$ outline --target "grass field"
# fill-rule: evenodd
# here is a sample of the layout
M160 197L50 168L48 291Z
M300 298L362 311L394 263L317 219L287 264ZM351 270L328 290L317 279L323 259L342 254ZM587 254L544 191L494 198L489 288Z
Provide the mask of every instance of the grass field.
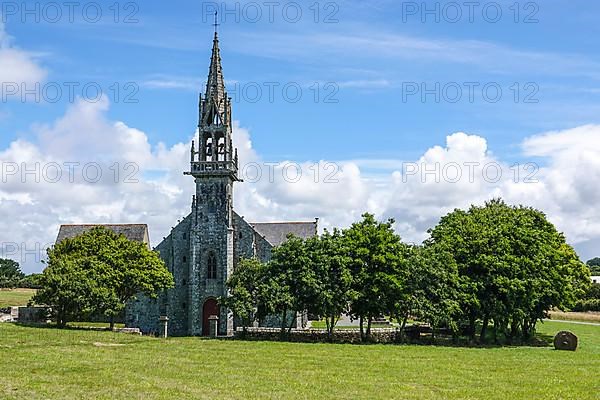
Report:
M538 329L550 336L563 329L570 329L580 337L580 347L577 352L559 352L547 347L460 348L425 346L304 344L175 338L165 340L105 332L25 327L9 324L0 324L0 364L3 378L0 384L0 399L304 399L545 399L600 399L600 327L548 321Z
M0 289L0 308L12 306L25 306L33 295L35 294L35 289Z

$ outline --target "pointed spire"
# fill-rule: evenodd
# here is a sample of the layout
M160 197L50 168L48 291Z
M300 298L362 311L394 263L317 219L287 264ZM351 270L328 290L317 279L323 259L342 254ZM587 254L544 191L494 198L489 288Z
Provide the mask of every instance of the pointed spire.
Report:
M212 97L216 104L218 104L221 112L224 112L224 105L222 101L225 97L225 87L222 69L218 36L217 27L219 26L218 21L218 15L215 11L215 30L213 42L213 46L211 60L207 82L207 86L205 94L206 99Z

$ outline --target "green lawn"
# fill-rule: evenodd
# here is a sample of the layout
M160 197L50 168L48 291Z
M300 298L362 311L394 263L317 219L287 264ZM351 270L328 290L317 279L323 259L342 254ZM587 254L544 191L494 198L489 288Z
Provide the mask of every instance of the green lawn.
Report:
M41 399L370 399L600 399L600 327L547 321L539 330L549 335L568 328L580 336L580 349L576 352L558 352L549 347L459 348L424 346L301 344L269 342L249 342L192 338L174 338L166 340L106 332L23 327L10 324L0 324L0 364L2 371L0 398Z
M115 399L119 398L150 399L357 399L365 398L408 399L600 399L600 327L547 321L539 330L550 335L567 328L579 335L581 348L575 353L555 351L549 347L459 348L423 346L302 344L267 342L249 342L192 338L173 338L166 340L106 332L24 327L11 324L0 324L0 363L3 379L0 389L0 398L55 399Z
M12 306L25 306L33 295L35 294L35 289L10 289L12 290L4 289L0 289L0 308Z

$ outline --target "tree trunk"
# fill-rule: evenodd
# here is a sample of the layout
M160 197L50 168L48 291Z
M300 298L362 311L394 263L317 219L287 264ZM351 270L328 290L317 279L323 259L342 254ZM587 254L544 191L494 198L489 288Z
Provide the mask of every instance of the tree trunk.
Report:
M114 331L115 325L115 321L114 314L111 314L110 316L109 329L110 331Z
M361 341L363 341L365 340L364 329L364 322L362 314L359 318L360 331Z
M510 333L509 335L511 343L518 334L519 324L518 320L515 318L513 318L510 325Z
M532 338L533 334L533 325L531 321L527 318L523 320L522 335L524 341L526 341Z
M371 336L371 332L372 318L371 316L368 316L367 324L366 339L369 340Z
M486 314L483 319L481 331L480 336L480 341L481 343L485 343L486 342L486 338L487 330L489 322L489 318L487 314Z
M530 336L533 337L535 336L536 330L536 326L538 321L536 318L534 321L530 323Z
M452 330L452 339L454 344L458 344L459 342L459 334L458 330L453 327Z
M294 325L294 320L296 319L297 321L297 315L296 313L295 318L292 318L290 324L288 328L288 334L289 336Z
M400 335L400 339L401 343L404 343L405 341L405 328L407 323L408 317L408 312L404 317L401 324Z
M472 342L475 341L476 332L476 328L475 325L476 321L475 316L471 312L469 319L469 332L468 332L470 339Z
M66 320L66 313L65 308L64 306L60 306L57 315L57 326L60 328L65 328L66 326L67 321Z
M332 314L330 318L331 318L328 328L329 329L328 334L330 340L333 340L333 334L335 326L335 316Z
M282 313L281 322L281 335L283 339L283 335L284 336L286 328L286 319L287 309L284 308Z

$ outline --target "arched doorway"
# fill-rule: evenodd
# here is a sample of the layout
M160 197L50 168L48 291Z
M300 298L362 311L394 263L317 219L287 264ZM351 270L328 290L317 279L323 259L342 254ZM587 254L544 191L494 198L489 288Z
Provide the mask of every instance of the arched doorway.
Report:
M219 316L219 307L216 300L212 298L206 300L203 306L203 312L202 316L203 320L202 325L202 336L210 336L210 330L209 317L213 315Z

